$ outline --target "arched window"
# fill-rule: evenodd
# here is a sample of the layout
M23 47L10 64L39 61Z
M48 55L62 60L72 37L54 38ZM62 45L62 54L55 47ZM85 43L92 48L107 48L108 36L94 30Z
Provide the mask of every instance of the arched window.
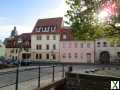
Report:
M100 42L97 42L97 47L100 47Z
M107 42L103 42L103 47L107 47Z

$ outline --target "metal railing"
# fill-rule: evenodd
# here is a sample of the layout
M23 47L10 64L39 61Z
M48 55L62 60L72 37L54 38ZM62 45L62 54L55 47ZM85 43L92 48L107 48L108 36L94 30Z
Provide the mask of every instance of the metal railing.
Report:
M20 85L20 83L23 83L31 80L32 83L32 80L36 80L36 82L37 82L35 86L37 87L35 88L39 88L43 85L41 85L41 81L47 78L47 79L51 79L51 82L54 82L56 78L57 76L58 78L58 74L59 72L59 77L61 77L61 79L64 78L65 70L64 65L60 65L50 64L51 65L40 66L42 65L35 66L31 68L27 68L21 69L20 67L16 67L16 70L15 67L13 71L3 72L4 73L0 72L0 90L4 90L2 88L8 87L9 88L9 87L13 85L13 86L12 90L22 90L18 88L21 86ZM8 89L6 89L8 90L10 89Z

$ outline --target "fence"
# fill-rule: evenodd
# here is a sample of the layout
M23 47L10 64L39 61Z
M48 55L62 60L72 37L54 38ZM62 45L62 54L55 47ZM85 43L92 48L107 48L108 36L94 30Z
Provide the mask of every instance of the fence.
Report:
M31 67L32 68L27 68L21 69L19 66L17 67L12 71L4 72L5 73L0 73L0 90L30 90L34 89L38 87L38 88L42 86L47 83L54 82L55 80L64 78L64 74L66 69L64 66L65 65L60 64L62 65L58 65L50 64L51 65L40 66L42 65Z
M116 69L120 66L114 65L116 66L107 65L109 66L103 65L78 65L78 68L76 64L75 65L75 66L67 64L68 65L62 64L56 64L50 63L52 64L44 65L43 64L41 65L28 67L20 68L21 67L14 68L14 70L0 73L0 90L34 90L36 88L43 87L47 84L51 84L50 83L60 79L63 79L66 71L70 71L66 73L65 82L66 88L65 90L99 90L110 90L110 82L113 81L120 81L120 78L108 77L102 76L89 75L87 70L87 72L86 72L87 68L89 70L91 70L97 68L107 67L109 69L111 67L115 67ZM86 74L77 74L72 72L73 69L80 71L83 69L86 69L85 72ZM73 67L69 67L69 66L71 66ZM65 89L60 89L63 90ZM57 88L56 90L58 90Z

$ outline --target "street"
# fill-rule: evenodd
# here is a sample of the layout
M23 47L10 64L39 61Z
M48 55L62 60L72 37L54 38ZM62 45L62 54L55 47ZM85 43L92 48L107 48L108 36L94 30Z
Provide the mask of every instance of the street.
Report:
M8 72L10 73L4 73L4 75L1 71L0 76L0 88L11 85L15 84L16 80L16 72L10 72L12 73ZM33 79L37 79L38 77L38 68L34 69L36 68L22 71L19 72L19 82L23 82L28 81ZM120 67L120 66L114 65L107 65L109 66L103 65L72 65L73 69L73 71L79 71L80 73L84 73L85 70L96 69L96 68L109 67ZM45 66L46 67L41 67L41 80L50 79L50 77L52 82L52 70L53 70L52 66L47 67ZM62 76L62 72L63 68L62 66L56 66L55 69L55 76L56 78L59 72L59 76L63 77ZM65 72L69 70L68 69L69 65L67 65L64 67L65 71Z

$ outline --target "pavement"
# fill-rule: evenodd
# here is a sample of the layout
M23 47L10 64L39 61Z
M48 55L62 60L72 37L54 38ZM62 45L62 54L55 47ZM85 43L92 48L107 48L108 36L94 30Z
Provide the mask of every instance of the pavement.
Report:
M19 78L19 88L22 88L18 90L31 90L37 87L38 79L38 66L31 66L29 67L20 67ZM0 90L15 90L16 74L16 68L10 68L12 69L8 69L0 70ZM84 73L86 70L90 70L106 67L120 67L120 66L115 66L111 65L105 66L107 65L72 65L73 69L73 73L74 72ZM44 81L52 81L52 70L53 70L51 66L42 66L41 69L41 83L43 82L48 83L46 82ZM58 66L56 67L55 68L55 77L58 77L56 78L62 77L62 66ZM68 69L69 65L67 66L65 66L65 72L69 70ZM46 84L42 83L44 84L40 84L44 86Z

